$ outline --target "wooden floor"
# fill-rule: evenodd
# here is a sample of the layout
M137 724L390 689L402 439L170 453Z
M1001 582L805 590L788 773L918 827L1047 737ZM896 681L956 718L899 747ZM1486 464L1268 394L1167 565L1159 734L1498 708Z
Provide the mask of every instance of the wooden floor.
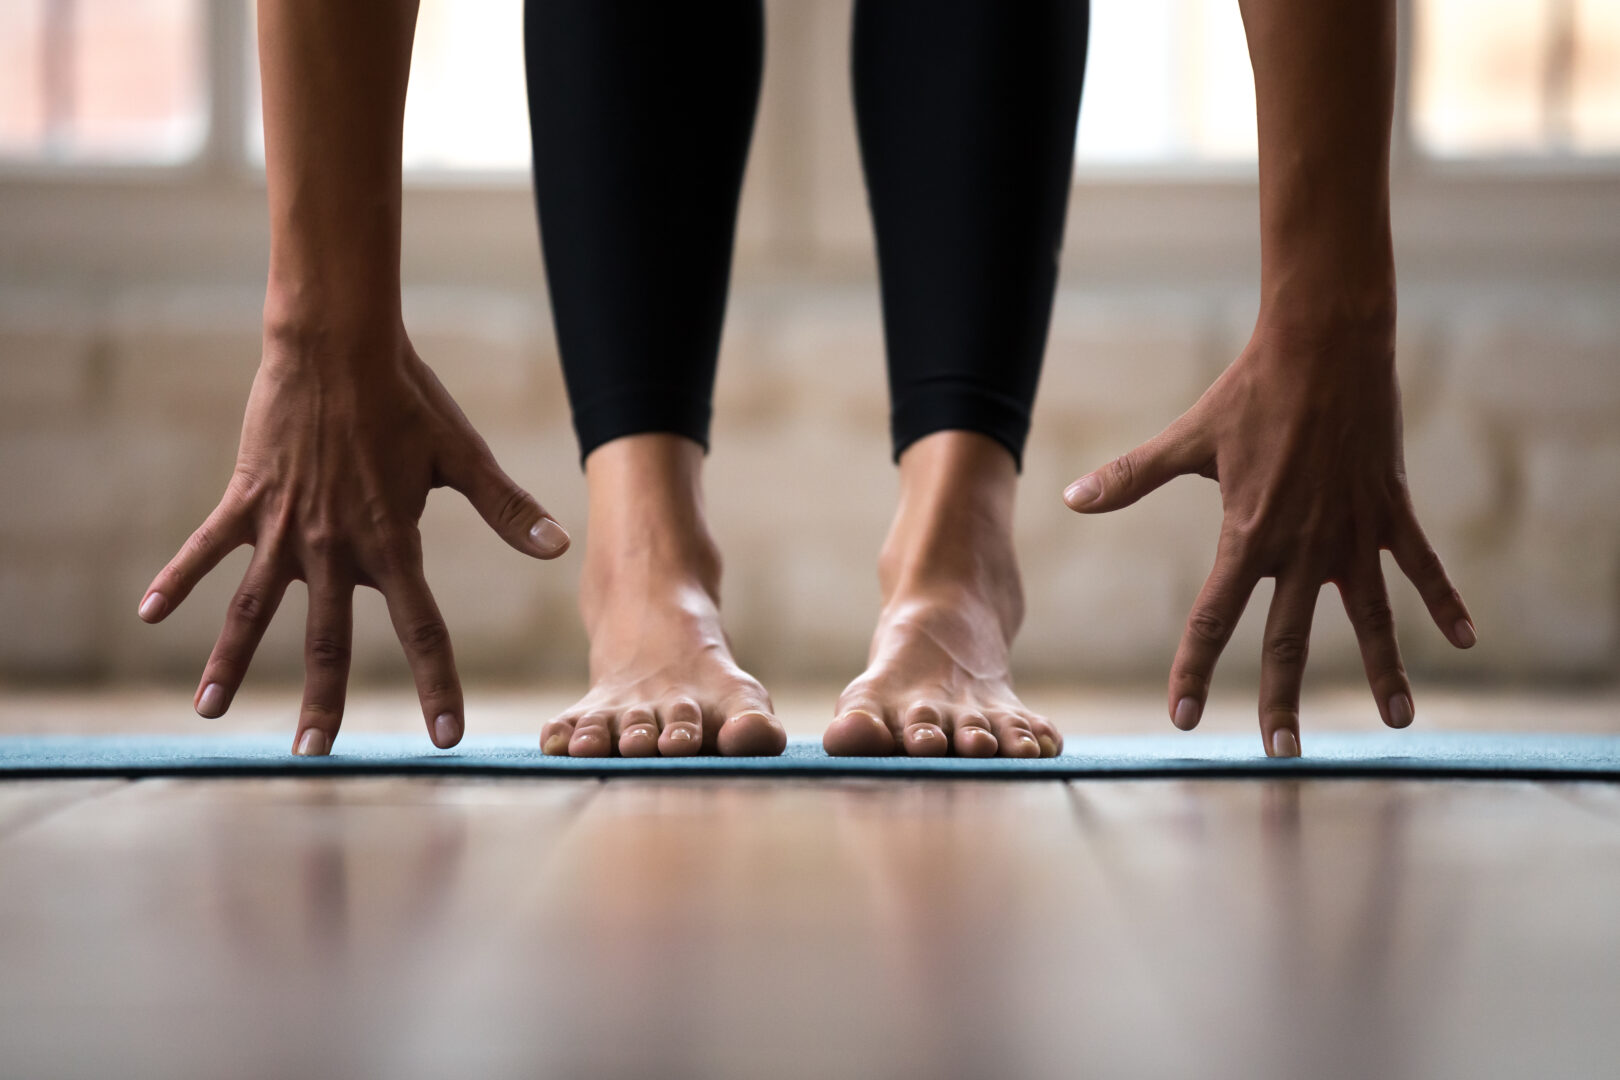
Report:
M0 1077L1075 1077L1613 1077L1620 1074L1620 785L1480 782L1246 781L969 782L291 779L0 783Z

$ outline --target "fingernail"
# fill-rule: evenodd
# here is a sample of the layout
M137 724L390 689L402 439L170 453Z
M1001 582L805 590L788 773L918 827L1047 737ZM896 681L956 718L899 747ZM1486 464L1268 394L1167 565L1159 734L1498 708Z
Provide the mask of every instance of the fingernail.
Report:
M295 747L294 754L301 756L326 756L330 750L326 735L321 729L313 728L307 728L300 734Z
M448 748L455 745L460 739L462 732L462 725L459 719L454 713L446 712L439 715L434 722L434 736L436 744L441 748Z
M197 713L206 718L217 718L225 712L228 703L226 697L225 689L219 684L215 683L208 683L199 697L196 707Z
M546 554L558 552L568 545L570 538L567 532L556 522L548 518L543 518L530 529L530 536L537 549Z
M1462 648L1471 648L1477 643L1477 634L1474 625L1468 619L1462 619L1457 622L1454 628L1455 641Z
M153 591L144 598L138 610L139 617L148 622L155 622L165 614L168 608L167 599L160 593Z
M1279 758L1296 758L1300 756L1301 752L1298 739L1292 728L1280 727L1273 732L1272 739L1273 756Z
M1411 724L1414 716L1414 709L1411 699L1405 693L1398 693L1390 698L1388 702L1388 713L1391 726L1397 728L1405 728Z
M1068 505L1078 508L1089 504L1096 500L1101 494L1101 484L1094 475L1087 475L1073 483L1065 492L1065 500Z
M1176 727L1182 730L1190 730L1196 726L1200 718L1202 705L1198 700L1191 697L1183 697L1176 705L1173 722Z

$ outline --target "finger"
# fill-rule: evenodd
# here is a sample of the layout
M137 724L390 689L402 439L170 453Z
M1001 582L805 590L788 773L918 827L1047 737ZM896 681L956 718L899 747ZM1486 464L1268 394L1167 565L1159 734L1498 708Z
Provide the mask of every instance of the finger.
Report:
M1259 577L1231 533L1225 533L1218 549L1215 564L1200 593L1190 614L1172 667L1169 698L1171 717L1176 727L1188 731L1197 725L1206 704L1216 663L1244 610Z
M148 623L157 623L178 607L198 582L232 551L250 538L247 516L241 504L228 495L192 534L169 563L153 580L144 594L138 609L139 618Z
M1380 565L1374 556L1338 585L1345 610L1357 637L1367 677L1384 723L1390 727L1403 728L1411 724L1415 714L1411 690L1398 645L1391 606Z
M202 717L215 718L225 713L245 676L254 654L284 595L287 579L273 557L260 550L256 553L228 609L224 625L204 670L193 706Z
M512 480L485 449L478 459L463 470L452 469L445 472L445 479L451 486L465 495L491 528L516 550L534 557L549 559L562 555L571 543L568 533L531 495Z
M352 646L352 585L327 573L310 573L309 578L309 599L305 643L305 686L294 750L298 755L321 756L330 753L342 719Z
M438 748L447 749L459 743L464 730L464 702L447 627L420 569L419 560L402 560L394 563L386 575L378 579L394 630L402 645L412 673L430 738Z
M1439 557L1424 534L1409 506L1397 528L1391 549L1401 570L1416 586L1437 626L1454 646L1463 649L1471 648L1477 642L1477 634L1472 620L1460 595L1451 582Z
M1300 753L1299 726L1299 705L1315 607L1320 590L1319 577L1294 569L1278 577L1267 619L1264 635L1260 689L1259 720L1265 753L1272 757L1298 757Z
M1073 510L1083 513L1107 512L1128 506L1179 475L1198 471L1207 455L1200 453L1200 443L1191 424L1184 416L1154 438L1073 482L1064 492L1064 501Z

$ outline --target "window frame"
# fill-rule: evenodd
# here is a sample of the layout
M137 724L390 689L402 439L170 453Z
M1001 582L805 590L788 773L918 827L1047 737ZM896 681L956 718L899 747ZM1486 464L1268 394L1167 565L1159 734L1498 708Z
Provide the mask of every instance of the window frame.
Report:
M28 275L28 254L64 272L81 264L138 277L148 264L138 242L156 235L172 241L156 265L184 278L189 253L202 271L262 275L264 174L248 147L252 0L205 0L202 10L208 99L206 131L196 156L183 162L127 164L0 161L0 280ZM1494 254L1502 261L1524 252L1540 261L1617 270L1601 253L1620 250L1620 155L1445 159L1426 154L1414 143L1410 122L1413 0L1397 0L1397 80L1391 152L1391 188L1401 260L1436 265ZM1083 165L1075 170L1063 266L1083 280L1095 265L1193 266L1218 275L1253 266L1256 249L1255 164L1251 162ZM432 278L465 271L497 281L532 280L536 259L529 171L412 169L405 172L406 266ZM812 237L811 263L870 274L867 246ZM751 237L746 219L739 234L739 263L781 263L783 243ZM419 208L458 224L422 224ZM848 148L828 145L811 151L842 156Z

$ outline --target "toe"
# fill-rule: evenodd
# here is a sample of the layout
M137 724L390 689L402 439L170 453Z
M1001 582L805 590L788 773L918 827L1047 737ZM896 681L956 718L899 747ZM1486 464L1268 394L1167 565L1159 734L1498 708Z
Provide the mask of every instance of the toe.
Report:
M999 754L1006 757L1023 758L1033 758L1041 756L1042 750L1025 717L1014 714L993 714L989 718L991 728L997 739Z
M696 753L703 749L705 740L702 711L694 699L682 696L669 699L660 705L658 713L663 733L657 742L660 752L674 756Z
M701 752L703 745L702 733L698 725L683 722L666 725L657 742L657 749L660 754L667 757L688 756Z
M658 752L659 733L653 709L643 706L637 706L626 710L620 717L618 747L620 755L626 757L652 756Z
M853 706L842 711L824 733L823 746L827 754L835 756L891 756L896 750L894 735L875 707Z
M992 733L984 716L975 712L964 712L956 718L953 728L953 749L958 756L978 758L994 756L998 748L998 740Z
M935 706L920 702L908 709L904 715L901 739L901 745L907 754L913 756L940 756L946 754L949 748L940 712Z
M776 718L760 708L748 708L727 717L720 729L717 740L719 752L726 756L779 756L786 747L787 737L785 730Z
M1062 751L1063 741L1061 733L1045 718L1037 715L1028 716L1029 725L1040 747L1042 757L1057 757Z
M543 727L541 735L541 748L546 755L560 756L567 754L570 741L575 729L576 718L569 713L551 720Z
M578 757L595 757L610 756L613 746L610 728L611 715L606 713L591 713L581 718L576 724L568 746L568 754Z

